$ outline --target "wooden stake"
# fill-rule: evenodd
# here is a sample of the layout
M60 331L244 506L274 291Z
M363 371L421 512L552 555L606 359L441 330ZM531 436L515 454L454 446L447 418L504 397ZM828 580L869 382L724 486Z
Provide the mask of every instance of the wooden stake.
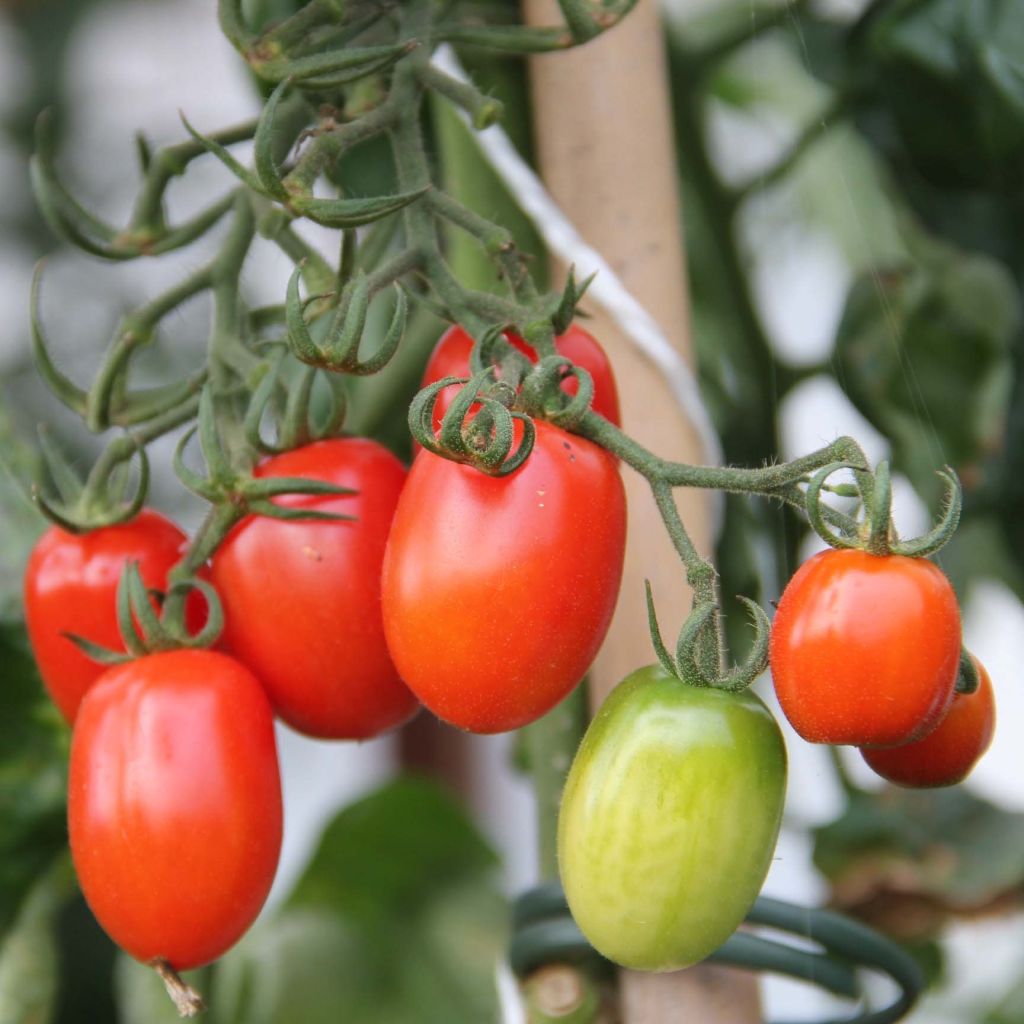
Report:
M548 188L589 244L601 252L630 291L644 305L686 359L692 361L685 263L663 39L656 0L641 0L620 26L577 50L533 58L531 67L538 162ZM593 703L598 704L619 679L637 667L654 662L647 624L642 581L651 580L664 634L671 637L686 616L690 599L681 567L662 526L645 481L628 471L625 480L629 502L629 547L620 600L611 632L591 676ZM757 1024L761 1019L756 981L742 972L702 966L669 976L621 972L622 1024ZM625 431L660 455L695 463L705 460L696 434L655 366L616 329L605 313L584 300L584 308L598 315L587 323L609 352L618 378ZM712 506L709 494L681 494L678 505L698 549L708 554L712 547ZM555 24L560 16L554 0L524 0L526 19L533 24Z

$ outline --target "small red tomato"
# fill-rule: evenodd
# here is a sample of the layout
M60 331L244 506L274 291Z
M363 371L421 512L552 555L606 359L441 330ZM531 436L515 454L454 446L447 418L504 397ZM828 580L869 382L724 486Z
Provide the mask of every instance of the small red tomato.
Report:
M624 557L626 514L624 491L615 457L588 441L537 420L535 447L525 463L508 476L496 478L425 451L416 458L398 506L383 564L383 615L388 645L401 676L417 696L436 716L473 733L494 733L521 727L551 709L582 679L604 639L617 599Z
M178 971L214 961L239 939L256 917L270 889L278 861L282 834L282 800L272 712L260 684L244 666L223 654L202 649L158 653L108 669L84 698L74 727L69 770L68 822L71 850L82 891L96 918L116 943L141 962L163 959Z
M864 746L895 746L921 738L939 723L952 697L960 655L961 629L957 599L946 577L932 562L897 555L875 556L859 550L829 550L811 557L794 575L781 596L771 633L770 662L776 693L784 713L800 736L812 742Z
M593 410L616 425L621 425L618 395L613 370L606 354L597 340L583 328L573 323L566 332L555 339L556 352L590 372L594 383ZM439 340L428 361L421 384L425 387L447 376L466 377L470 375L470 358L474 339L460 326L456 325L448 329ZM439 429L441 420L459 390L455 385L442 391L434 407L434 428ZM535 350L520 336L510 332L505 335L511 344L534 363L538 360ZM563 383L563 388L570 396L577 393L578 383L573 377Z
M257 467L256 476L263 478L287 476L321 480L358 491L355 495L333 497L292 495L275 499L280 504L353 517L344 521L285 521L259 516L246 517L212 556L212 578L221 598L226 620L222 643L261 679L277 714L288 724L311 737L362 740L407 721L419 704L400 679L388 653L381 620L380 576L385 543L407 472L399 460L380 444L359 437L320 441L268 459Z
M929 788L956 784L962 781L989 747L994 733L996 712L992 685L987 670L974 658L980 684L973 694L954 694L951 706L939 725L923 739L903 746L880 749L867 749L860 751L866 762L878 775L898 785L916 788Z
M116 594L119 579L127 562L136 561L146 588L164 589L168 572L181 557L187 538L176 525L152 510L144 509L131 521L75 535L55 526L45 532L31 553L24 576L24 601L29 638L45 687L68 721L73 722L81 699L93 682L104 672L105 666L89 658L64 634L73 634L114 650L125 651L117 623ZM202 601L196 614L189 601L190 619L204 617Z

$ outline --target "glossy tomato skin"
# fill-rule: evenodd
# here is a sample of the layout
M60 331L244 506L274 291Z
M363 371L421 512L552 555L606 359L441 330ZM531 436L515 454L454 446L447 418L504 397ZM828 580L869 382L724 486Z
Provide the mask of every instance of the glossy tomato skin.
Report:
M988 748L994 735L996 714L993 689L989 675L980 662L974 659L980 684L973 694L955 694L948 711L938 726L923 739L903 746L880 749L864 749L861 756L878 775L898 785L913 788L929 788L952 785L964 780Z
M88 657L64 634L69 632L114 650L124 651L116 615L116 590L123 568L128 561L137 561L146 588L164 589L168 570L179 560L188 539L176 525L155 511L144 509L129 522L74 535L54 525L43 534L30 555L24 578L24 597L27 627L34 655L47 690L67 720L73 722L83 695L106 668ZM200 604L199 617L205 615Z
M278 863L282 832L281 790L271 708L258 681L243 665L225 655L205 650L182 650L151 655L109 669L85 695L75 725L70 756L68 819L71 851L83 893L98 921L117 944L143 963L162 958L179 971L215 960L236 942L254 920L269 891Z
M623 966L644 971L671 971L703 960L735 931L760 891L773 856L783 809L787 769L784 740L772 715L756 695L692 687L667 674L660 666L648 666L630 674L613 690L590 725L571 767L563 796L558 825L558 857L562 882L573 917L591 944L607 958Z
M801 736L811 742L875 747L895 746L921 738L937 726L952 700L961 649L961 626L957 599L946 577L931 561L894 555L876 556L857 550L828 550L812 557L794 575L781 596L771 633L770 662L776 693L786 717Z
M573 322L566 332L555 339L555 350L589 372L594 382L593 410L616 425L621 425L619 401L615 378L609 359L598 341L582 327ZM447 376L466 377L470 375L470 358L474 340L463 327L456 325L448 329L439 340L428 361L421 384L425 387ZM459 389L454 386L441 392L434 407L434 425L437 430L444 415ZM537 361L537 353L524 339L508 331L506 339L533 362ZM576 394L579 385L574 378L562 385L568 394Z
M616 460L594 444L537 420L536 445L524 465L506 477L496 478L425 451L416 458L396 513L384 561L383 606L387 642L402 679L435 715L461 728L484 734L518 728L542 715L567 695L589 669L607 630L619 591L625 546L625 496Z
M312 737L356 740L374 736L409 719L420 706L399 677L386 648L380 606L380 574L387 534L407 474L401 462L381 445L360 437L320 441L268 459L256 468L257 477L292 476L322 480L359 491L356 495L335 497L290 496L276 500L284 504L351 516L351 521L285 521L255 516L243 520L214 554L211 575L221 597L226 622L221 643L253 671L266 688L275 711L287 724Z

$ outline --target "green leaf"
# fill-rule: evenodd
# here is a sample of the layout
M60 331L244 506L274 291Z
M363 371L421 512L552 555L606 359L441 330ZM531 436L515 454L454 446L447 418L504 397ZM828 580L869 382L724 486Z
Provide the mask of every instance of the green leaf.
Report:
M959 189L980 187L1015 192L1024 166L1024 6L1002 0L903 0L893 3L872 21L859 54L860 81L872 84L873 138L893 161L908 159L927 181L943 187Z
M504 950L507 906L491 880L496 857L457 805L437 785L418 779L398 779L341 812L327 828L318 850L283 912L256 927L219 965L212 984L211 1024L318 1024L343 1020L348 1024L481 1024L499 1019L493 969Z
M1019 853L1024 847L1024 814L1005 811L959 787L917 791L888 787L879 793L854 793L840 819L814 831L814 863L831 883L833 904L898 937L919 941L934 937L949 918L958 914L977 915L1019 902L1024 894L1024 864Z
M405 778L394 782L341 811L324 833L316 854L289 901L292 906L329 906L360 924L375 925L412 913L434 901L436 892L467 877L485 874L497 864L495 855L451 798L438 786L419 778Z
M51 1019L57 996L58 968L58 951L54 925L55 915L74 885L70 861L65 859L57 863L54 870L37 881L25 899L16 919L0 944L0 1024L41 1024Z
M66 755L69 733L54 705L46 697L39 680L22 626L0 621L0 677L3 681L3 713L0 717L0 833L0 935L10 926L30 885L66 847L65 804Z
M836 339L837 377L845 392L869 421L892 440L895 467L907 473L927 502L936 500L942 488L933 470L944 462L955 466L970 491L977 465L998 443L1003 427L1011 377L1009 357L1021 317L1020 297L1007 269L989 257L930 250L919 265L875 270L857 280L850 291Z

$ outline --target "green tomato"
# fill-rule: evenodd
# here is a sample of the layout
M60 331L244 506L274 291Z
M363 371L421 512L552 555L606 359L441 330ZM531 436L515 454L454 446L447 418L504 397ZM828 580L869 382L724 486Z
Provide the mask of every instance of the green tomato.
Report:
M558 843L560 873L571 913L589 942L605 957L625 967L653 971L675 970L696 963L720 946L740 924L763 884L776 844L785 796L786 754L783 738L773 715L755 694L692 687L669 675L658 665L635 670L610 694L587 731L568 776L559 818Z

